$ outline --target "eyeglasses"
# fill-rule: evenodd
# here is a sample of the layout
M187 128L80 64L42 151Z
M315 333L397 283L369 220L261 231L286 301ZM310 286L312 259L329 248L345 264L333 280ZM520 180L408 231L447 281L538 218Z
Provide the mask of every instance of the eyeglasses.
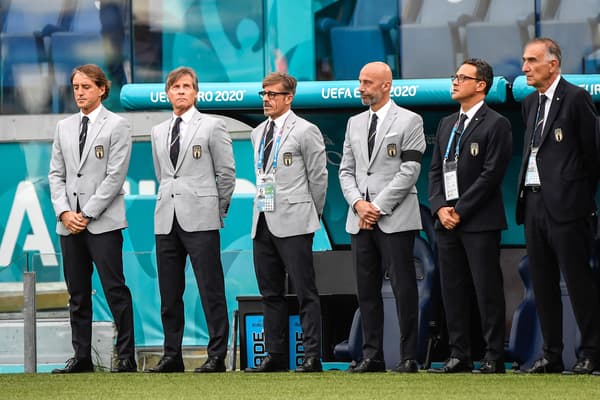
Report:
M461 84L465 81L468 80L481 81L481 79L474 77L469 76L462 74L458 75L453 75L450 77L451 81L457 80L459 84Z
M282 92L266 91L262 90L264 91L259 91L258 94L261 98L268 97L269 99L273 99L278 95L287 95L290 93L288 92Z

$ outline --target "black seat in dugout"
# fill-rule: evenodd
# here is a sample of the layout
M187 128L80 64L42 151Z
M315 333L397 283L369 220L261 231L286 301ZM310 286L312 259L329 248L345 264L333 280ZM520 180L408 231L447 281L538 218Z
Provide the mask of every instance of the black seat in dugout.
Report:
M433 236L433 222L429 211L426 206L421 206L421 215L423 227L427 240L420 236L416 237L413 251L417 278L417 285L419 293L419 360L424 366L429 364L429 351L431 350L432 330L437 324L439 316L439 282L438 271L433 249L429 242L435 243ZM393 368L399 361L401 357L398 344L399 330L395 299L392 292L390 280L385 279L382 286L382 294L384 305L384 354L387 368ZM360 312L357 308L355 313L347 340L340 343L334 347L334 355L338 360L347 361L357 361L361 359L363 342Z
M317 21L318 28L323 32L329 32L331 44L333 73L336 80L350 79L357 79L361 68L368 62L377 61L387 62L392 69L396 68L397 51L395 46L398 24L398 0L357 0L349 24L343 27L338 21L332 18L327 18Z

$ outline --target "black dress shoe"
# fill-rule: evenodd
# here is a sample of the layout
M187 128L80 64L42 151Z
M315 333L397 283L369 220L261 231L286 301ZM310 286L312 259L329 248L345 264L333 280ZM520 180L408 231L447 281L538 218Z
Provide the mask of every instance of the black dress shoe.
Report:
M378 372L386 372L385 361L380 360L365 358L358 363L355 367L349 369L348 372L355 373Z
M145 370L145 372L154 373L163 373L184 372L184 365L183 360L181 356L163 356L155 367Z
M574 366L572 370L573 374L591 374L596 368L594 361L588 358L580 358Z
M203 365L195 369L194 372L199 373L210 373L225 372L226 370L225 363L223 358L215 357L209 357Z
M564 366L562 361L558 362L552 362L545 358L540 358L542 359L537 360L531 368L526 371L528 373L560 373L564 370Z
M255 368L246 368L245 372L255 373L278 372L288 372L289 370L285 356L276 356L269 354L264 358L259 366Z
M303 362L302 365L298 366L295 371L298 372L322 372L323 368L322 369L322 364L319 358L317 357L305 357Z
M67 360L64 368L58 368L51 371L54 374L83 373L86 372L94 372L94 367L91 359L79 359L74 357Z
M137 372L137 365L135 359L131 358L133 359L121 359L117 360L116 364L111 370L112 373L133 372Z
M475 369L471 372L475 373L488 374L505 373L505 368L504 363L500 360L483 360L480 365L479 369Z
M427 371L433 373L451 373L470 372L473 370L473 366L472 362L468 362L455 357L452 357L447 360L442 368L436 369L432 368Z
M418 372L418 365L416 361L417 360L408 359L401 362L397 365L397 367L392 370L393 372L404 373L414 373Z

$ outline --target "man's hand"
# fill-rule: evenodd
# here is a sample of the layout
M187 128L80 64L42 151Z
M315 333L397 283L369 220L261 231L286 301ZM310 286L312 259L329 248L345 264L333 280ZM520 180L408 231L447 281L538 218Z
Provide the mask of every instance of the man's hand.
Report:
M373 224L370 224L363 219L361 218L359 221L359 229L364 230L373 230Z
M437 215L442 225L448 230L453 230L460 222L460 216L453 207L442 207L437 211Z
M68 231L72 234L77 234L83 231L88 226L89 220L83 217L81 213L77 213L73 211L65 211L60 215L60 219L63 224Z
M363 200L359 200L354 206L354 208L362 222L363 219L365 223L371 225L375 224L381 216L381 212L371 203L367 201Z

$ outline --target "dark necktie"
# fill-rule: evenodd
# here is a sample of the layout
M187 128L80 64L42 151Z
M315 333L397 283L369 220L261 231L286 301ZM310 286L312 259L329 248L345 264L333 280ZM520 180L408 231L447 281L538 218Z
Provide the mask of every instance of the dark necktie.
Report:
M177 117L171 131L170 153L170 157L173 167L176 166L180 149L180 124L182 120L182 117Z
M270 121L267 131L265 135L265 143L263 155L263 172L266 168L267 164L269 158L273 143L274 125L274 121Z
M455 136L454 141L452 144L452 151L454 155L456 159L456 143L460 143L460 139L462 134L464 130L465 121L469 118L467 116L465 113L461 113L459 118L459 122L455 132Z
M89 119L87 116L83 116L81 123L81 131L79 137L79 154L81 158L87 135L88 125Z
M377 128L377 120L378 118L376 113L372 114L371 122L369 127L368 136L368 150L369 160L371 157L374 146Z
M533 147L537 147L542 135L543 128L545 116L545 104L547 97L543 94L539 96L539 101L537 113L536 124L534 129L533 138Z

